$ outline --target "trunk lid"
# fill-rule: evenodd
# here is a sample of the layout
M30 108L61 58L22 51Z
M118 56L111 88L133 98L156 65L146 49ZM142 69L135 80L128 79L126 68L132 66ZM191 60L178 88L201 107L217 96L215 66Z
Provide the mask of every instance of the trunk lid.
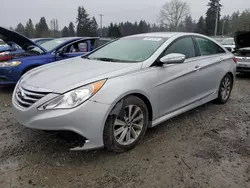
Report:
M236 32L234 37L235 41L235 45L237 50L242 48L246 48L250 47L250 31L240 31Z

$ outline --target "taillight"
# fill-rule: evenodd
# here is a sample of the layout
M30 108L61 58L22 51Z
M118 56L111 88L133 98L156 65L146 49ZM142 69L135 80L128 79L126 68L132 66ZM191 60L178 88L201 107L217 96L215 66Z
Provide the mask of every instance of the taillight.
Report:
M236 64L238 61L238 60L235 56L235 58L233 58L233 60Z
M7 55L0 55L0 61L7 61L11 59L12 59L12 56L10 55L5 54Z

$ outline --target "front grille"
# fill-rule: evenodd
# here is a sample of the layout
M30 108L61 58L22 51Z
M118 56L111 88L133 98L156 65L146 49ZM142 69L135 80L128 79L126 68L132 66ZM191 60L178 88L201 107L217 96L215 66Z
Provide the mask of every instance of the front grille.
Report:
M47 95L48 94L50 94L47 92L33 91L26 89L19 85L16 91L15 95L16 101L21 107L26 108L30 107L31 106L36 102Z

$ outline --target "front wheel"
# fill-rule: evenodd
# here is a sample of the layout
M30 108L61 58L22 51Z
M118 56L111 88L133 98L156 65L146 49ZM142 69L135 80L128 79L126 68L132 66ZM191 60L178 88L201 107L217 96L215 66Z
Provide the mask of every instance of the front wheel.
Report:
M117 152L119 153L127 151L133 148L143 137L147 129L148 123L148 111L147 107L143 101L139 98L134 96L129 96L122 100L124 101L119 114L114 115L110 114L107 120L104 128L104 132L103 136L105 148L111 151Z
M231 75L230 74L226 74L228 75L225 75L221 81L218 94L218 98L216 100L217 103L221 104L225 104L228 100L230 97L232 89L233 83L233 79Z

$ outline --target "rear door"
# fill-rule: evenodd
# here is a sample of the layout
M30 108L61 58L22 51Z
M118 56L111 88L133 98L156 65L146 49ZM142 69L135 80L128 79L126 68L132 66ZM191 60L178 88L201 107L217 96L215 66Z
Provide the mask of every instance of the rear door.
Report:
M203 86L200 91L201 92L203 96L208 96L213 94L218 90L220 82L222 78L225 74L225 68L228 66L226 65L228 60L232 59L232 56L230 55L223 49L218 45L211 40L201 37L194 37L198 49L200 54L199 63L200 70L199 71L201 75Z
M200 64L199 59L197 52L195 48L194 42L191 36L178 39L171 44L164 52L161 57L168 54L173 53L178 53L186 55L186 59L184 63L180 64L166 64L161 67L158 67L158 83L156 87L159 92L159 100L158 104L159 108L159 115L163 116L186 106L190 105L195 102L201 98L201 88L203 87L203 83L202 74L199 73Z

